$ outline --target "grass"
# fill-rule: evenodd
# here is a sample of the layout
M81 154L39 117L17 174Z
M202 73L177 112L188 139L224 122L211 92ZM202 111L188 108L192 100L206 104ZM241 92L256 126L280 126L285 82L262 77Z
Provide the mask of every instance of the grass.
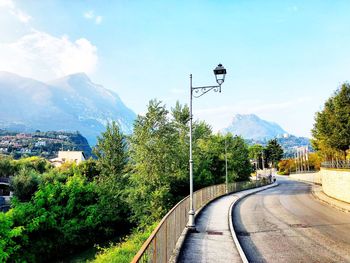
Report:
M107 248L101 248L101 250L96 256L94 260L89 262L98 263L129 263L133 258L150 235L157 225L156 223L150 226L149 226L143 231L135 231L122 242L117 244L113 244Z

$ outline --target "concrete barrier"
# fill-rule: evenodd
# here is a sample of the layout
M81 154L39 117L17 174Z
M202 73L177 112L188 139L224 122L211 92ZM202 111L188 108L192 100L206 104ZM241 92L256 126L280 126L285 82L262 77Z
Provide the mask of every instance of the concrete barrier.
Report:
M322 189L325 194L333 198L346 202L350 203L350 170L342 169L335 169L321 168L321 171L314 173L296 174L292 174L288 177L294 179L314 183L322 185Z

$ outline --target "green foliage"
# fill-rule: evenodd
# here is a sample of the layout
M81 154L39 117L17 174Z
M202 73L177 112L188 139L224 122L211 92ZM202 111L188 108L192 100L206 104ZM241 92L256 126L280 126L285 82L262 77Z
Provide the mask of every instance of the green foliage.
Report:
M14 227L13 224L13 214L11 209L9 212L5 213L0 213L0 262L5 262L9 261L12 255L18 252L21 248L21 246L16 242L16 238L20 237L22 233L23 229L24 228L20 226L18 227Z
M102 137L99 137L96 147L92 150L98 159L98 163L97 164L101 174L106 176L113 175L121 175L124 169L127 162L127 153L126 138L121 132L117 124L113 121L112 123L107 125L106 131L102 133Z
M31 169L36 171L39 173L43 173L47 171L51 168L51 164L46 160L45 159L40 157L35 156L33 157L23 158L19 160L15 161L16 170L19 171L22 169Z
M184 197L188 195L189 185L189 108L178 103L171 110L171 115L162 103L153 99L148 106L147 113L143 116L138 116L134 126L134 133L128 139L121 133L116 123L112 122L101 136L94 150L97 160L90 159L78 165L74 163L66 163L58 168L53 168L42 158L27 158L16 161L0 158L0 173L14 175L12 182L15 196L11 203L12 209L6 213L1 213L0 222L0 259L5 261L9 258L14 261L23 262L38 262L48 261L72 253L78 249L114 235L126 234L133 226L138 229L123 243L105 251L96 258L97 262L129 262L154 227L154 223L160 220L168 210ZM252 170L249 160L249 150L242 137L234 137L230 134L224 136L219 134L214 135L210 126L204 122L196 121L193 125L193 141L194 181L196 189L225 182L225 145L227 153L229 181L243 181L248 179ZM146 228L145 232L139 228Z
M131 173L130 177L129 202L133 213L132 217L138 224L146 224L159 220L175 203L188 194L189 158L189 144L188 129L189 111L187 107L182 107L178 102L172 110L171 118L165 107L161 102L154 100L149 103L146 116L138 116L134 128L134 133L130 139ZM239 137L213 135L210 126L203 122L194 122L193 128L194 187L198 189L210 185L225 182L225 139L227 143L228 169L230 180L242 181L250 177L251 167L248 156L248 149L243 139Z
M146 228L146 230L142 231L139 230L134 232L133 234L125 238L124 242L115 245L111 245L109 248L101 249L101 253L97 254L95 260L92 262L99 263L127 263L131 262L131 261L142 245L147 239L157 224L155 223Z
M76 168L80 173L90 181L92 181L92 180L100 175L100 170L98 166L98 161L95 160L91 158L89 158L89 159L77 165Z
M283 156L283 150L281 146L277 141L277 139L273 139L269 141L264 151L267 162L270 162L272 165L272 167L275 167L282 158Z
M255 144L249 147L249 158L255 160L259 160L257 159L261 158L264 148L262 145L258 144Z
M0 177L9 177L14 175L16 170L15 169L14 165L12 163L12 159L8 157L4 156L0 156Z
M43 261L53 257L57 257L64 251L68 252L77 247L82 246L93 240L94 234L93 230L98 228L101 223L99 219L100 216L96 208L97 196L94 183L89 183L79 175L68 178L65 184L57 181L40 185L40 188L29 202L22 203L17 201L13 203L13 214L15 225L23 227L23 232L19 241L21 245L21 252L13 255L12 259L23 261Z
M244 181L249 180L252 169L249 158L249 152L248 147L243 138L239 136L236 136L229 140L228 141L228 149L230 154L231 152L231 158L230 162L233 171L236 176L232 178L235 181Z
M17 175L12 178L10 185L13 191L14 196L15 196L22 202L24 202L29 201L37 190L40 182L40 178L38 173L34 170L23 168Z
M312 130L313 139L312 142L313 147L321 153L325 159L338 158L346 159L346 152L349 148L350 142L350 83L344 83L326 102L322 111L316 113L314 126Z
M131 188L130 187L129 201L133 211L133 218L136 222L143 223L148 223L156 221L170 208L172 204L171 181L185 174L181 170L183 158L176 158L182 153L178 151L179 144L178 137L179 133L167 117L168 111L162 106L160 101L151 100L148 106L148 110L145 116L138 116L134 126L134 133L131 139L130 150L130 154L132 161Z

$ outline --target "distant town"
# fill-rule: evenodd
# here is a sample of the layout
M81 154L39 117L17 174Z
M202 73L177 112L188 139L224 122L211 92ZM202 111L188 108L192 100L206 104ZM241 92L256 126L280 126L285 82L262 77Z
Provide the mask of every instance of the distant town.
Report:
M45 132L38 131L31 133L20 133L2 130L0 130L0 154L12 156L15 160L23 157L40 156L48 159L57 157L59 151L69 150L72 151L83 151L87 157L91 156L91 149L86 139L78 132L49 131Z

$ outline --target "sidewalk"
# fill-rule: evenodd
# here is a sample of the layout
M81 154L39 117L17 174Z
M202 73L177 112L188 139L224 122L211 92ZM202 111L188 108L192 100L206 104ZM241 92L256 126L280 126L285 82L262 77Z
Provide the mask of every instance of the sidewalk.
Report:
M317 185L313 185L312 188L312 193L315 197L316 198L322 202L326 203L326 204L336 208L344 212L346 212L350 213L350 203L344 202L328 196L322 190L322 186Z
M196 219L196 228L199 233L189 233L183 245L181 253L177 262L185 263L192 262L198 263L203 262L225 263L228 262L242 262L241 258L235 245L229 227L229 208L234 201L242 197L266 188L266 186L264 187L247 190L231 194L220 198L212 202L203 209Z

